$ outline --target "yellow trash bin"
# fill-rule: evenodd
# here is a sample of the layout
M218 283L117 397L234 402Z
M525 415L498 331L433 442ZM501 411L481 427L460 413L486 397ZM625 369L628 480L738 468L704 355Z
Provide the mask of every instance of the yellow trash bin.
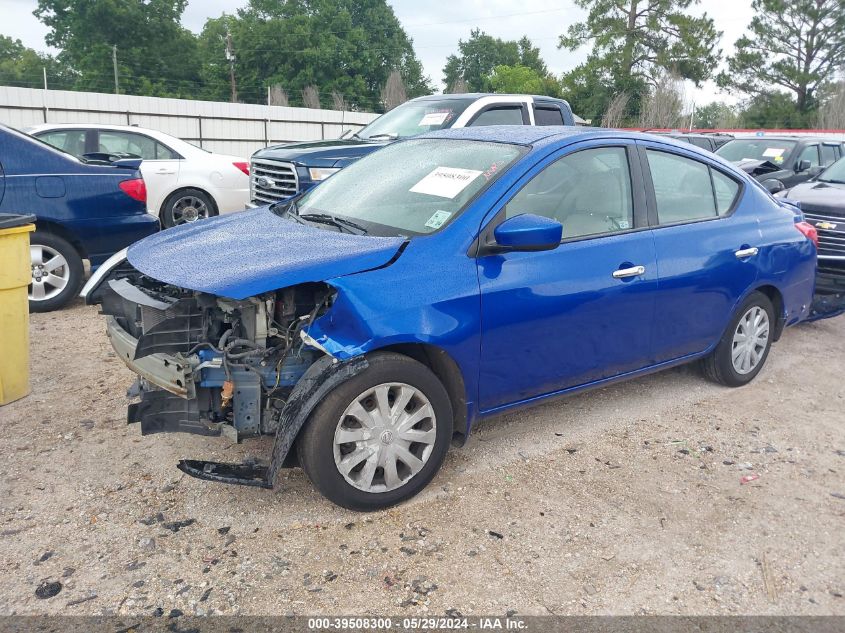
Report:
M0 406L21 398L29 394L29 331L28 286L31 281L31 271L29 245L29 233L35 229L33 215L0 214Z

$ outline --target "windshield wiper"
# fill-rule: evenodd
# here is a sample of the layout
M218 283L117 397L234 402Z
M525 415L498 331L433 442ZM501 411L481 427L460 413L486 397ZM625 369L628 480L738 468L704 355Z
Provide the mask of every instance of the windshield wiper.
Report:
M371 140L383 139L394 140L400 136L396 133L383 133L371 135L366 139Z
M338 217L325 213L310 213L297 216L298 218L334 226L342 231L345 230L349 233L364 235L368 232L366 228L356 222L343 218Z
M820 182L839 184L845 184L845 181L836 179L827 179L817 178L816 180Z

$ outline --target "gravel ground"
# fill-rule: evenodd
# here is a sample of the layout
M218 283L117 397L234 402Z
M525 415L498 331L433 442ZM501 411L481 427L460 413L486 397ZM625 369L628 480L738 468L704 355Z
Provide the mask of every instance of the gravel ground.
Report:
M389 511L360 515L333 506L314 491L300 470L287 471L275 492L206 482L183 476L174 466L183 457L229 461L268 454L270 440L252 440L235 447L227 439L177 435L140 436L137 426L126 426L124 392L134 377L112 353L96 310L77 304L58 313L32 315L32 395L0 410L0 614L154 614L177 609L187 614L525 614L845 614L845 317L789 329L773 350L766 368L751 386L733 391L707 383L689 366L484 422L463 449L453 449L432 485L415 499ZM760 478L742 485L749 474Z

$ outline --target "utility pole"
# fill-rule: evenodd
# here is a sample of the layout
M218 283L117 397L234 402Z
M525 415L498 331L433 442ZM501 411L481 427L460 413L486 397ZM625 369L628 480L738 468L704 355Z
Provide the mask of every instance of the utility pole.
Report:
M115 94L119 94L118 72L117 59L117 46L113 44L112 51L112 55L114 78Z
M231 102L234 103L238 102L235 74L235 55L228 25L227 23L226 32L226 58L229 62L231 93Z

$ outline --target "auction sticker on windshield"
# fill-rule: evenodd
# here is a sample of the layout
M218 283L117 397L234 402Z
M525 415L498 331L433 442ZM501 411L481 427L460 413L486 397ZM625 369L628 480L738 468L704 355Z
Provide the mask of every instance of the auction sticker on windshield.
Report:
M455 198L464 189L476 178L483 173L482 171L458 168L444 167L437 167L413 186L409 192L419 193L451 199Z
M767 148L763 153L763 157L769 157L774 158L779 157L786 151L785 148Z
M419 126L442 125L447 119L450 113L448 112L432 112L424 115L418 124Z

